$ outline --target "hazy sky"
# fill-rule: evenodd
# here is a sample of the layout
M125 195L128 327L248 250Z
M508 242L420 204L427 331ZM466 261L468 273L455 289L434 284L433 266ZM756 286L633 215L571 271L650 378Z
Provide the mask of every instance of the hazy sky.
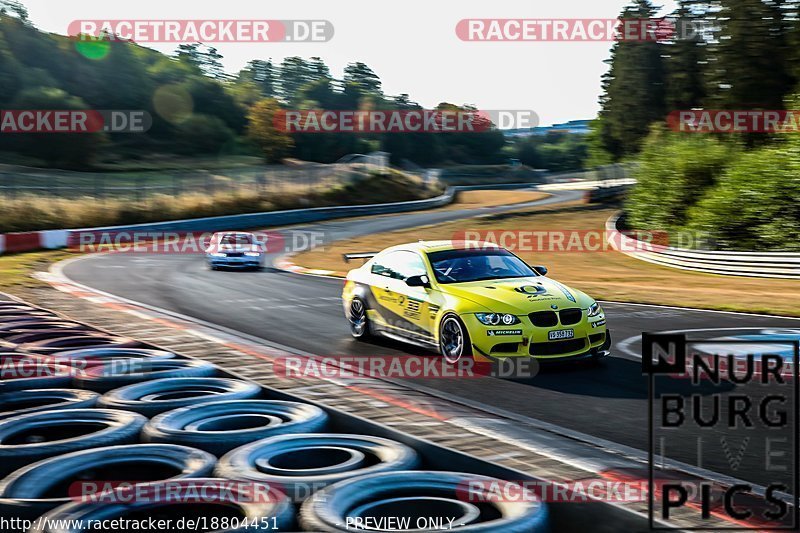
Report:
M412 99L428 108L446 100L457 104L473 104L480 109L531 109L538 114L543 124L596 116L601 75L606 71L611 42L463 42L456 37L455 24L464 18L616 18L628 2L624 0L450 0L403 0L395 2L356 0L311 0L277 1L231 0L220 1L198 0L72 0L68 2L53 0L23 0L35 25L42 30L65 34L70 21L83 19L327 19L335 26L335 37L327 43L216 43L227 71L236 72L251 58L272 59L277 62L288 56L319 56L329 65L334 76L340 77L347 62L361 61L369 65L380 77L386 94L409 93ZM177 44L149 45L166 52L173 52ZM663 3L665 12L674 6L670 0Z

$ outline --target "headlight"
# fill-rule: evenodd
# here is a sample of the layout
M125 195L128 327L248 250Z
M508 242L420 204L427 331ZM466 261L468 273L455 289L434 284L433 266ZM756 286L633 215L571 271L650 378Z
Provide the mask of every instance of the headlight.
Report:
M598 315L603 311L597 302L593 302L595 303L591 304L588 310L588 317L593 317Z
M485 325L497 326L504 325L513 325L521 322L515 315L509 314L487 313L476 313L475 315L480 322Z
M252 257L258 257L262 254L259 252L245 252L245 256Z
M213 257L226 257L226 254L221 252L212 252L208 254Z

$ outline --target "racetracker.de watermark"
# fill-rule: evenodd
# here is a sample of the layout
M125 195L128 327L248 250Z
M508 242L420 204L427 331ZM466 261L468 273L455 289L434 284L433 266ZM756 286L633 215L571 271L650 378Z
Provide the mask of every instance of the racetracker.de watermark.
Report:
M332 23L326 20L241 20L221 19L143 20L139 19L113 20L73 20L68 26L68 34L80 40L124 40L139 43L163 43L167 42L188 43L225 43L314 42L318 43L330 41L335 33Z
M680 132L699 133L800 133L800 110L677 110L671 112L667 118L667 124L672 130Z
M455 490L459 500L472 503L503 502L532 502L541 501L551 503L630 502L647 501L648 480L623 481L594 478L571 481L544 481L522 480L518 481L475 479L462 482Z
M18 109L14 110L0 110L0 133L96 133L100 132L113 133L143 133L149 130L152 124L152 117L147 111L141 110L54 110L32 109Z
M290 133L337 133L341 132L360 133L478 133L490 131L494 128L502 129L517 128L532 128L539 125L538 114L530 110L441 110L415 109L412 110L278 110L273 117L273 126L280 131Z
M462 40L475 42L479 41L496 42L500 41L525 42L581 42L611 42L615 41L638 42L653 42L694 39L706 32L710 25L706 21L670 18L584 19L574 18L552 19L523 19L519 18L503 19L463 19L458 22L455 29L457 37Z
M288 355L275 358L273 362L273 373L280 378L289 379L349 379L372 378L405 379L456 379L489 377L510 378L530 378L538 374L539 364L533 357L508 357L489 362L476 361L472 358L463 358L453 364L440 357L407 355L399 356L359 356L353 355L321 356L298 356Z
M254 482L217 479L173 479L164 481L145 483L138 481L114 480L83 480L74 482L69 486L67 491L70 499L77 502L91 502L101 504L153 503L164 504L215 503L262 504L284 501L286 497L278 485Z
M81 230L70 232L68 236L68 250L84 253L103 253L107 252L120 253L164 254L193 254L212 253L228 251L228 246L212 239L214 232L148 231L108 231ZM326 240L325 233L317 231L287 230L285 231L256 231L251 233L254 237L254 246L266 253L285 253L322 248Z
M620 251L625 252L650 252L663 250L668 247L691 248L701 242L701 238L694 232L689 231L679 232L669 232L660 230L638 231L594 230L529 230L507 229L479 230L466 229L455 232L452 237L452 243L456 248L480 250L501 247L513 252L546 252L575 253Z

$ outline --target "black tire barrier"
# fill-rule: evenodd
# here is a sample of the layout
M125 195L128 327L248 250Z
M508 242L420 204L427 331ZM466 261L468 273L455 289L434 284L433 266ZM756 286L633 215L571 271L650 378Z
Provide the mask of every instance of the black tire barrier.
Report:
M324 410L312 405L297 402L266 400L241 400L216 402L183 408L163 413L153 418L144 428L142 438L146 442L172 443L195 447L219 455L251 442L273 436L294 433L314 433L324 430L328 417Z
M255 487L236 483L229 480L206 478L193 479L171 480L139 485L114 491L110 496L116 502L76 502L59 507L44 515L43 520L36 520L33 526L27 533L82 533L89 530L72 527L53 528L54 521L81 521L85 524L99 520L132 517L152 517L156 519L171 519L174 527L170 531L195 529L175 522L184 517L202 517L210 525L215 518L221 527L215 528L215 533L265 531L294 531L295 511L290 501L283 495L269 487ZM189 493L207 495L202 498L188 497ZM220 493L216 501L211 493L216 491ZM174 488L186 487L185 491ZM159 496L163 494L172 495L171 497ZM133 498L137 494L146 496ZM225 519L228 525L222 525Z
M100 498L99 493L110 488L122 488L122 484L147 483L173 479L209 477L217 460L212 454L185 446L153 444L134 444L104 447L78 451L48 458L18 469L0 482L0 515L25 519L34 519L61 505Z
M57 340L68 337L81 337L85 336L102 337L108 336L98 331L90 330L85 328L78 331L66 329L59 329L53 328L51 329L44 329L36 331L25 332L9 336L4 339L5 342L17 345L33 343L39 343L43 341Z
M139 414L126 411L103 409L63 409L17 416L0 421L0 475L5 475L23 466L45 458L78 450L138 442L139 434L147 419Z
M88 335L73 335L56 339L46 340L18 345L18 349L35 353L48 354L53 354L64 351L70 351L78 349L103 348L139 348L143 346L140 342L128 338L122 337Z
M27 389L68 388L72 383L75 373L74 369L68 366L55 363L41 356L16 352L0 352L0 393L5 393Z
M295 434L272 437L236 448L221 458L215 471L216 476L232 479L269 484L277 487L294 501L302 501L319 489L344 479L367 474L416 468L419 462L417 453L407 445L384 438L351 434Z
M142 348L111 348L101 347L97 348L89 348L56 352L48 356L55 362L83 370L99 366L105 367L108 372L118 371L122 372L128 370L132 372L138 367L143 368L144 363L154 361L177 360L173 352L162 350Z
M127 386L110 391L100 398L98 405L102 407L132 411L151 417L163 412L193 405L225 400L251 399L261 394L261 387L254 383L228 378L177 378L148 381Z
M27 321L31 322L45 320L62 320L61 317L53 314L39 311L30 313L20 312L13 313L0 313L0 324L4 324L12 322L16 322Z
M60 320L39 320L35 321L22 321L16 322L0 323L0 338L4 338L25 333L32 333L44 330L77 331L88 331L90 328L81 324Z
M16 416L50 410L89 408L94 407L100 395L92 391L69 389L30 389L0 394L0 420Z
M505 533L535 533L548 531L548 508L530 491L526 497L511 501L502 501L497 494L489 492L489 486L510 483L498 479L466 473L425 471L400 471L363 476L341 481L318 492L301 506L300 523L305 530L325 533L352 531L358 519L390 517L402 520L404 525L392 531L429 531L443 528L472 533L501 531ZM483 494L471 487L477 485L486 489ZM519 494L525 490L519 486Z
M26 314L31 313L38 312L42 312L41 310L25 304L13 303L14 304L4 305L0 307L0 315Z
M170 378L201 377L213 377L218 371L216 366L206 361L173 359L161 360L124 360L112 359L109 364L91 366L75 377L74 383L76 387L99 392L107 392L111 390L146 381ZM61 360L63 354L59 354L57 360Z

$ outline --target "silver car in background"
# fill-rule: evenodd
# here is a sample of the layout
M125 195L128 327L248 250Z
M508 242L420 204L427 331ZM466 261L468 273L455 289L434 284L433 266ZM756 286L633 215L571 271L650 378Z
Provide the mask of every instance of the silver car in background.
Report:
M229 232L218 232L213 234L205 251L206 259L210 268L216 270L223 268L250 269L260 269L264 267L265 255L265 248L253 233L227 231Z

